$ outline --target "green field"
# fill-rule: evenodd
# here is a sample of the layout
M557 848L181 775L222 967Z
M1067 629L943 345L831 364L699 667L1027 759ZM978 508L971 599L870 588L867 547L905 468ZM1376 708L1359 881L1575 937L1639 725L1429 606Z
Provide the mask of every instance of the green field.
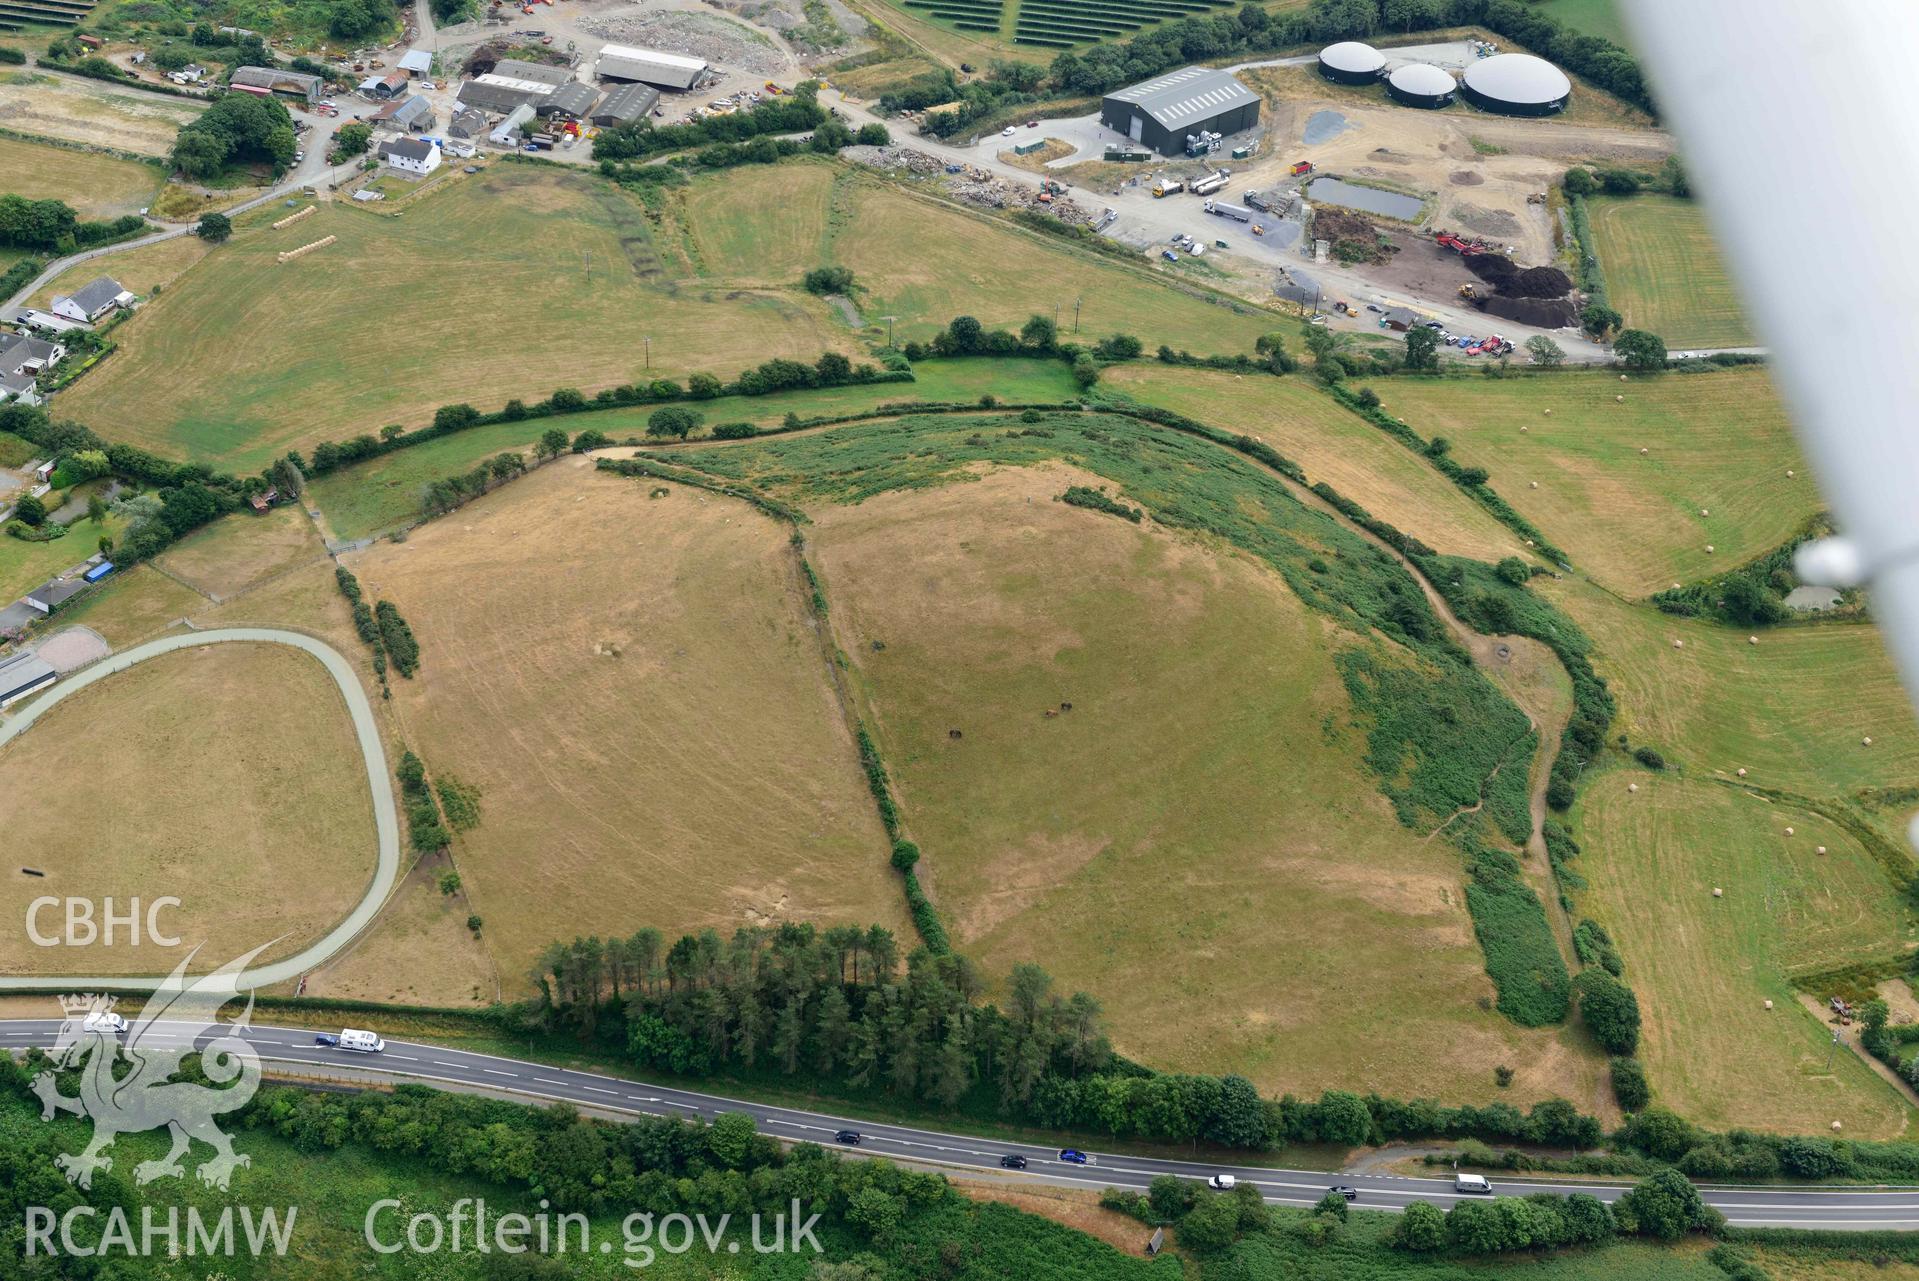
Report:
M897 339L929 338L954 314L973 314L989 327L1017 328L1035 313L1060 315L1062 336L1072 332L1075 303L1080 303L1079 335L1088 339L1124 332L1141 337L1149 350L1163 343L1200 352L1248 351L1255 339L1278 323L1272 314L1204 292L1186 292L1157 278L1143 265L1130 267L1067 251L1042 238L980 215L925 202L900 190L861 180L845 196L844 222L832 240L832 261L852 268L864 289L859 301L866 319L897 315Z
M1883 868L1844 831L1826 819L1713 782L1705 770L1680 780L1622 768L1590 782L1574 816L1578 839L1588 849L1579 866L1592 883L1580 907L1607 926L1627 961L1626 978L1640 993L1646 1018L1641 1053L1661 1102L1702 1126L1812 1134L1837 1121L1858 1138L1902 1138L1917 1116L1906 1100L1849 1050L1829 1056L1828 1031L1800 1006L1787 976L1797 971L1841 967L1863 958L1888 955L1915 938L1912 914Z
M101 220L137 212L148 204L166 176L159 166L78 150L0 137L0 194L16 194L32 199L59 199L75 209L82 219Z
M1620 377L1596 371L1510 379L1395 379L1375 384L1385 408L1426 438L1447 437L1459 462L1487 469L1494 489L1570 555L1575 567L1615 591L1639 597L1735 567L1787 541L1821 506L1821 498L1792 436L1790 420L1764 369L1744 368L1700 374Z
M839 169L826 161L814 163L787 163L771 167L747 166L694 185L683 204L682 217L706 271L716 276L790 285L826 260L831 200ZM767 216L771 209L778 209L778 217Z
M1659 334L1670 349L1745 346L1755 339L1701 207L1695 202L1654 193L1625 198L1590 198L1591 228L1611 305L1623 315L1625 325Z
M547 428L557 425L571 434L598 429L617 441L644 436L651 406L601 411L562 418L493 424L435 440L323 476L311 485L312 498L321 508L335 537L352 541L418 519L424 490L434 480L463 473L484 459L507 450L526 452ZM928 360L915 368L915 381L790 392L758 397L723 397L696 403L708 426L744 420L764 428L778 425L789 412L812 418L858 412L896 401L969 402L989 393L1009 402L1059 402L1077 391L1065 364L1053 360Z
M1617 0L1539 0L1537 7L1546 15L1578 33L1600 37L1623 47L1630 48L1627 30Z
M767 485L806 510L840 648L848 654L895 779L928 884L959 944L993 976L1028 958L1102 1000L1121 1051L1163 1068L1243 1071L1265 1090L1308 1092L1361 1077L1384 1093L1485 1100L1501 1096L1486 1065L1515 1066L1514 1101L1558 1093L1603 1110L1597 1064L1574 1029L1523 1030L1499 1016L1465 902L1460 850L1427 834L1473 798L1522 721L1477 673L1436 669L1370 630L1388 581L1417 589L1355 537L1297 502L1285 484L1226 450L1117 419L1053 417L1028 431L1013 418L906 419L749 443L670 449L667 459ZM1159 521L1140 525L1054 501L1071 484L1103 484ZM1446 764L1406 734L1420 697L1453 699ZM1329 1002L1355 950L1369 957L1366 991ZM1354 669L1372 686L1362 707L1348 690ZM1382 756L1396 761L1390 779L1372 772ZM1391 1047L1372 1033L1393 1026Z

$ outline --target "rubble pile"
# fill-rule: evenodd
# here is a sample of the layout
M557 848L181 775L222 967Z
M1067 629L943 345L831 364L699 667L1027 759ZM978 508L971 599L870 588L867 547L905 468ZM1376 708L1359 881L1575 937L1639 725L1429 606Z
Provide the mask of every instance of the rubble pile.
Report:
M739 69L757 75L770 76L789 72L782 55L760 35L730 19L710 14L669 11L652 11L619 16L589 18L578 24L582 30L608 41L699 58L720 68Z

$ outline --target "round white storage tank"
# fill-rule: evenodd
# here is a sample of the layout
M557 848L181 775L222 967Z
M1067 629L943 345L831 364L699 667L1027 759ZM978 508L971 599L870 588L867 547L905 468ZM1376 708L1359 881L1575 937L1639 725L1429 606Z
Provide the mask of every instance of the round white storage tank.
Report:
M1486 110L1517 115L1545 115L1564 109L1572 89L1570 79L1551 63L1529 54L1500 54L1475 62L1465 70L1463 90L1469 102Z
M1319 70L1324 77L1337 83L1362 84L1376 80L1384 70L1386 60L1380 52L1371 46L1360 42L1346 41L1327 46L1319 55Z
M1402 66L1394 70L1388 78L1388 93L1397 101L1404 105L1428 108L1439 108L1450 104L1458 86L1450 74L1431 64L1415 63Z

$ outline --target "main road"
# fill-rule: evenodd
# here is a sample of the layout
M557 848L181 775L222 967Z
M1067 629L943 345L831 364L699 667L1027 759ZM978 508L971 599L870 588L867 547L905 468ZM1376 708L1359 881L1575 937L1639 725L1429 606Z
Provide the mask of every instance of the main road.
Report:
M1312 1171L1167 1160L1084 1149L1090 1157L1085 1166L1061 1162L1058 1149L789 1108L423 1043L388 1040L383 1054L361 1054L318 1045L311 1029L253 1026L243 1033L263 1058L308 1075L371 1073L456 1088L508 1093L542 1101L562 1101L605 1112L710 1119L722 1112L747 1113L762 1132L782 1140L834 1145L841 1130L860 1134L859 1152L962 1173L985 1173L1049 1185L1095 1189L1111 1186L1144 1189L1154 1177L1169 1174L1195 1180L1226 1173L1257 1188L1269 1203L1304 1206L1316 1203L1334 1182L1356 1188L1358 1207L1397 1212L1416 1200L1447 1207L1461 1198L1448 1179ZM1919 1187L1701 1185L1702 1194L1731 1224L1848 1230L1919 1228ZM1586 1192L1610 1202L1623 1195L1629 1184L1495 1178L1496 1196ZM59 1020L0 1020L0 1051L52 1046L62 1025ZM1001 1157L1018 1154L1029 1162L1023 1174L1002 1170Z

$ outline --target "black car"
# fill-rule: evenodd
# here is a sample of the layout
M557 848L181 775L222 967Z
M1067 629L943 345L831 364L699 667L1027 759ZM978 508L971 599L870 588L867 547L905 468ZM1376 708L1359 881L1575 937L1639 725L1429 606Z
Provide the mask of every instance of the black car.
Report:
M849 1130L840 1130L835 1135L835 1141L842 1144L856 1146L860 1144L863 1137L857 1132Z
M1330 1193L1341 1195L1348 1202L1356 1201L1358 1194L1358 1189L1349 1185L1334 1185L1328 1189Z
M1027 1158L1021 1155L1013 1154L1007 1154L1000 1158L999 1163L1002 1168L1022 1170L1027 1168Z

